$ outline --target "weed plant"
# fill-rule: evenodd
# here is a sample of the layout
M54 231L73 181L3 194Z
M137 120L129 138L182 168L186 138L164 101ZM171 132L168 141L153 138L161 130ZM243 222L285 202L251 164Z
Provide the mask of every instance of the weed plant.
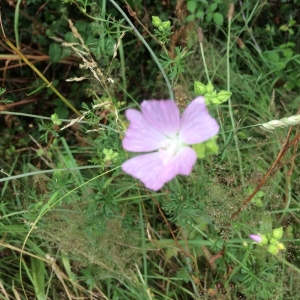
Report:
M299 139L299 75L297 71L299 56L299 3L240 1L233 3L205 1L105 1L72 0L43 2L27 0L25 7L22 1L5 3L2 12L1 57L3 68L0 109L1 134L0 187L0 299L237 299L298 299L300 286L299 251L299 161L297 150ZM220 126L219 137L194 147L200 157L189 176L178 176L156 192L146 189L142 182L122 172L121 165L132 155L123 149L122 144L128 125L124 112L129 108L137 108L143 99L174 99L182 112L196 95L205 96L210 114L217 119Z

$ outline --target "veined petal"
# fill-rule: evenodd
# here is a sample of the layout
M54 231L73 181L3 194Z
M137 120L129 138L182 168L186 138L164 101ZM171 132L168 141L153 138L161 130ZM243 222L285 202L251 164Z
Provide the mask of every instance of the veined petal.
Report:
M141 105L142 112L145 118L156 130L169 137L174 137L178 132L180 125L180 115L179 110L176 104L173 100L150 100L146 101L143 101Z
M159 132L147 121L142 113L134 109L126 109L126 116L130 122L130 124L125 134L125 136L122 142L123 148L128 151L135 152L146 152L155 150L159 149L162 143L167 138L163 134Z
M179 131L179 136L182 141L186 144L190 145L195 144L206 141L217 134L219 130L219 126L216 120L210 116L205 104L204 97L201 96L194 99L188 106L185 110L181 118L181 123Z
M165 183L173 179L178 174L184 175L188 175L191 173L193 166L197 159L196 154L192 148L188 147L183 147L177 154L168 164L164 165L162 158L159 152L150 153L134 157L122 164L122 170L132 176L141 180L147 188L156 191L162 188Z

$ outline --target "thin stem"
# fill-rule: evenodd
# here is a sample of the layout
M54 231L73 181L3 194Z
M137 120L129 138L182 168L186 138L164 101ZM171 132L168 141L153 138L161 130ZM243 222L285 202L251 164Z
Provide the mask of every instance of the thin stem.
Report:
M242 186L245 187L245 183L242 166L242 161L241 154L239 149L238 140L236 133L236 128L232 109L231 96L228 100L228 105L229 111L232 127L235 144L238 160L240 174ZM231 24L231 19L232 18L228 19L228 29L227 48L226 54L227 64L227 91L230 91L230 44ZM226 140L229 141L229 140L230 139Z
M79 170L96 168L100 168L103 166L97 165L93 165L89 166L85 166L70 168L53 169L49 170L43 170L27 173L11 176L5 178L1 178L0 181L0 182L4 182L7 181L21 178L31 176L42 174L51 173L53 173L57 171L75 171ZM2 169L0 169L0 173L1 173L5 174Z
M203 45L203 37L202 28L199 28L198 31L198 36L200 48L202 59L206 75L207 79L207 82L210 82L210 78L206 62L204 50ZM217 111L219 123L221 128L221 132L224 143L226 139L223 125L218 107L217 106Z
M165 80L169 91L170 99L174 100L174 95L172 87L168 78L163 68L155 54L152 50L151 48L142 36L135 27L128 17L120 7L114 0L109 0L123 16L131 27L135 33L145 46L148 50L152 57L155 62L160 70Z

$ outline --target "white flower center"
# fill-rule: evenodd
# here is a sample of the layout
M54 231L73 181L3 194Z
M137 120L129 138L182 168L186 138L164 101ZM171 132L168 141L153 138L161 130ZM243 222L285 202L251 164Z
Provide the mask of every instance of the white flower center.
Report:
M183 146L183 144L181 140L180 140L178 136L175 137L166 139L162 144L158 151L162 160L163 164L166 165L171 162L174 157L176 156L179 151Z

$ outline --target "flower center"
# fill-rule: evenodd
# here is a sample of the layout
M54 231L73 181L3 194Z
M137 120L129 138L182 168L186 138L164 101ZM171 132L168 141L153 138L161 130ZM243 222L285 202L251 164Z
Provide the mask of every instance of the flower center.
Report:
M166 165L171 162L174 157L176 156L179 151L183 146L183 144L179 137L177 135L176 137L165 139L167 140L163 141L161 146L158 151L162 160L163 164Z

